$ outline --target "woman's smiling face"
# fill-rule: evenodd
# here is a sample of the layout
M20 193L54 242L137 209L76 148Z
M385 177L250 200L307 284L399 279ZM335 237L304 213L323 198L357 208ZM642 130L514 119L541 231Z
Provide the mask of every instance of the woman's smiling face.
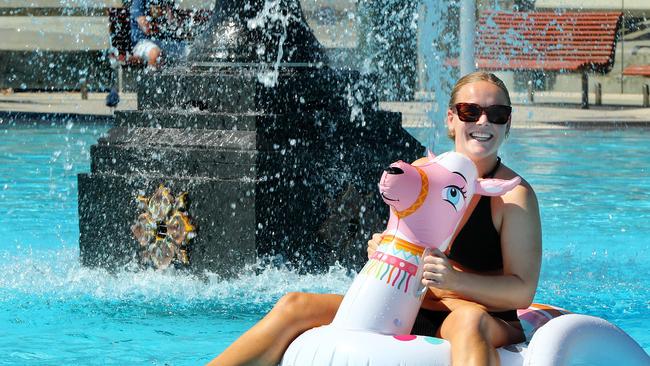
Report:
M447 125L449 130L453 132L456 151L469 157L473 160L481 160L490 156L497 154L498 149L506 138L506 134L510 127L510 118L505 125L494 124L489 122L485 113L482 114L477 122L464 122L460 120L455 110L449 109L447 117ZM507 105L508 101L502 90L496 85L487 81L476 81L463 86L458 92L455 103L473 103L478 104L483 107L487 107L493 105Z

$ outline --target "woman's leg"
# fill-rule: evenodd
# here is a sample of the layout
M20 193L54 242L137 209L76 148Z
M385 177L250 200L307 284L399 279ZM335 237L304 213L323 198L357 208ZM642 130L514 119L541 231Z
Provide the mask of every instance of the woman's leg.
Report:
M451 345L451 353L452 365L500 365L496 348L510 344L522 342L525 337L521 329L501 319L492 317L482 306L476 304L468 303L453 309L442 325L439 332L441 337L449 341Z
M331 323L342 300L342 295L324 294L290 293L279 300L271 311L259 322L234 342L221 354L211 361L208 365L218 366L261 365L277 365L288 346L295 338L307 330L319 326Z

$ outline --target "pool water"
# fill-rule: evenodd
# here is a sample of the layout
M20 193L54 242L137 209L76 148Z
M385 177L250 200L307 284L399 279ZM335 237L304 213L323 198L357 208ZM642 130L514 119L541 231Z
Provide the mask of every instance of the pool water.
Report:
M262 316L286 291L344 292L351 281L343 268L334 267L325 275L299 275L283 269L269 268L256 276L252 267L237 280L223 281L210 273L201 279L185 275L147 271L110 274L101 270L90 270L79 265L77 214L76 173L89 171L89 147L110 127L106 125L77 125L69 122L44 126L0 127L0 320L0 364L15 365L139 365L194 365L207 362ZM616 324L632 336L648 353L650 344L650 131L639 128L619 131L534 129L516 129L503 149L502 160L527 179L536 190L541 205L544 250L542 276L535 301L557 305L576 312L600 316ZM410 130L423 141L427 141L428 130ZM447 141L435 149L439 152L452 147Z

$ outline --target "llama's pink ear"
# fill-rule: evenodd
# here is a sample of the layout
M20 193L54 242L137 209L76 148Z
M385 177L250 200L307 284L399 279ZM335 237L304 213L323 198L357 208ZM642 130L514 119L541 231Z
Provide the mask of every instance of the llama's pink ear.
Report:
M435 158L436 157L434 153L429 149L427 149L427 156L430 161L433 161Z
M500 196L510 191L520 184L522 178L518 177L509 180L495 179L478 179L476 185L476 194L484 196Z

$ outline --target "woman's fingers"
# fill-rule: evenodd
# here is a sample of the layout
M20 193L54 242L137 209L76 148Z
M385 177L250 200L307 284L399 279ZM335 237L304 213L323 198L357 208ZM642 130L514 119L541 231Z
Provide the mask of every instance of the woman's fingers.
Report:
M432 279L427 279L423 278L422 281L423 286L428 287L440 288L440 286L442 285L442 281L443 280L434 278Z
M427 266L432 265L440 265L447 266L448 261L446 259L438 257L432 256L428 256L423 259L425 269L426 271Z
M375 233L375 235L374 233L369 241L368 239L368 245L367 249L368 257L369 259L374 253L377 249L382 237L381 234L379 234Z
M443 279L443 274L434 272L424 272L423 274L423 278L429 280L434 280L439 282L439 281Z
M449 279L449 276L453 275L453 268L445 255L438 249L433 249L430 254L423 259L424 264L423 267L423 276L422 281L423 285L430 287L445 288Z
M422 276L422 284L427 287L438 287L442 285L444 280L444 266L436 264L425 264Z
M428 287L434 288L438 289L443 290L447 289L447 285L444 276L439 276L432 275L428 276L423 276L422 281L423 286Z
M432 272L433 273L439 273L441 274L446 273L450 270L449 269L448 267L441 263L434 263L430 264L424 264L423 269L424 273Z

